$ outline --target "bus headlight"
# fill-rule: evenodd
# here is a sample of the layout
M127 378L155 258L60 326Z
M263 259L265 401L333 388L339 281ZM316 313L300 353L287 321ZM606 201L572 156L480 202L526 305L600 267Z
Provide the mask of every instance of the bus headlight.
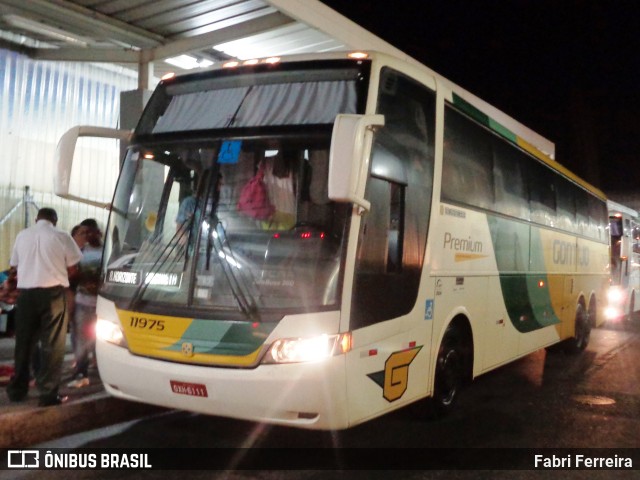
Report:
M126 339L120 326L113 322L104 319L98 318L96 324L96 338L122 347L127 347Z
M608 320L616 320L622 317L623 313L621 309L614 307L609 306L605 308L605 318Z
M622 288L618 287L610 287L608 290L607 295L609 303L614 304L619 304L623 302L624 298L624 292Z
M273 343L264 358L263 363L286 363L317 362L330 357L348 352L351 348L351 333L344 333L335 335L321 335L313 337L280 339Z

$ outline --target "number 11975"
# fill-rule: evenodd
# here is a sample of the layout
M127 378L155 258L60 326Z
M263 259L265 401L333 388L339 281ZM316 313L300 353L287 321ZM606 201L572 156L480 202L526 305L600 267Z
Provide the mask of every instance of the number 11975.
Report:
M142 317L130 317L130 326L134 328L154 330L162 331L165 327L165 320L160 320L150 319Z

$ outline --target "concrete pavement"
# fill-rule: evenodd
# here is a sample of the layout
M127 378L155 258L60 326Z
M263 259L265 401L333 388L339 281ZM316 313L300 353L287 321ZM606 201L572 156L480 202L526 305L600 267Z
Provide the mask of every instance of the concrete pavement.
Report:
M16 448L27 447L83 431L102 427L167 410L158 407L115 399L106 393L95 368L90 373L90 385L79 389L70 388L65 385L71 380L73 357L68 341L64 367L64 381L60 393L69 397L68 401L62 405L50 407L37 407L38 397L36 388L32 387L26 402L16 403L9 402L4 386L9 379L4 373L14 365L12 360L14 344L12 338L0 338L0 448ZM581 384L573 385L578 391L598 395L608 390L602 385L613 385L613 391L618 393L621 399L617 408L638 412L635 402L640 392L640 352L637 348L640 323L637 319L633 324L594 329L587 355L583 359L572 363L574 369L587 369L590 375L581 375ZM552 383L572 379L572 370L568 368L547 371L547 381ZM559 361L566 365L568 360L551 358L550 362ZM628 418L635 418L636 413L630 413ZM576 439L576 445L580 444L581 439ZM557 378L552 376L555 370Z
M22 402L10 402L7 396L5 387L13 369L13 360L14 338L0 338L0 448L13 448L26 447L64 436L125 421L136 417L161 411L158 407L115 399L106 393L96 369L92 368L89 375L90 385L80 388L71 388L66 385L72 379L73 363L73 356L68 340L63 372L63 381L59 395L69 397L66 402L58 406L38 407L38 391L33 385L26 400Z

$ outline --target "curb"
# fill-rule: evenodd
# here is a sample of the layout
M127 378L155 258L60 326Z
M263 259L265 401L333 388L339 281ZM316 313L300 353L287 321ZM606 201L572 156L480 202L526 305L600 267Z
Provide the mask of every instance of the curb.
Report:
M34 445L69 435L126 421L138 417L161 412L167 410L162 408L140 403L123 400L112 397L103 391L68 403L51 407L39 407L27 408L12 412L6 412L0 416L0 448L13 448Z

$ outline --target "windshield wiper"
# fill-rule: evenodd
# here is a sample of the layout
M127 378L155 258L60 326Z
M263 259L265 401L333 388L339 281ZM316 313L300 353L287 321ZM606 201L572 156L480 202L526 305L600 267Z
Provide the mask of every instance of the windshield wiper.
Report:
M241 108L254 87L254 85L250 85L252 86L249 86L243 97L239 103L237 108L225 127L226 128L233 127Z
M177 230L167 244L158 243L147 251L141 247L140 257L138 263L143 265L148 261L154 261L148 272L142 272L143 276L141 283L137 287L131 299L129 306L129 310L135 310L147 289L150 282L146 281L148 275L150 279L156 273L168 262L170 258L180 258L184 253L185 257L184 261L186 265L188 258L188 249L186 248L189 243L191 233L195 215L194 215Z
M213 216L210 220L210 229L207 234L206 259L206 269L210 270L211 252L214 251L235 300L243 314L250 320L255 321L260 321L259 312L251 294L249 293L250 288L240 270L240 264L235 256L227 238L226 231L217 216Z

